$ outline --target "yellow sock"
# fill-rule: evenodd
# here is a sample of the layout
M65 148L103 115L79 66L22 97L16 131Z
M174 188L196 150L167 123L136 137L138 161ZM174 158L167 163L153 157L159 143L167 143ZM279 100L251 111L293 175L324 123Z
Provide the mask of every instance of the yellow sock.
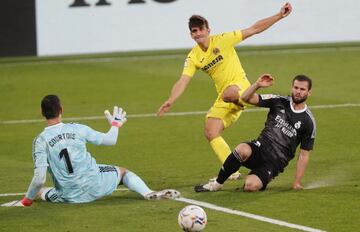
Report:
M231 152L230 148L224 139L220 136L218 137L217 137L211 141L210 140L210 144L212 148L218 157L222 164L224 163L228 156Z

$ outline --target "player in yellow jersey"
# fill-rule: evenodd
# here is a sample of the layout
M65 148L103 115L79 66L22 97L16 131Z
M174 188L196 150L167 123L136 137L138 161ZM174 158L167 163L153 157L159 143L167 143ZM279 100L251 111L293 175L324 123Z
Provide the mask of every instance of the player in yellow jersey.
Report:
M250 27L242 30L237 30L217 35L210 36L210 28L206 19L198 15L194 15L190 17L189 22L190 35L197 44L190 52L186 58L183 71L181 77L173 86L170 96L161 106L158 111L158 116L164 115L182 94L188 85L196 70L200 69L206 73L213 79L218 95L217 99L206 115L205 128L205 135L218 158L223 163L231 152L231 150L221 135L224 129L236 122L244 108L244 104L240 99L241 95L250 85L236 52L234 48L235 45L255 34L260 33L291 13L292 7L290 3L286 3L281 9L280 12L270 17L262 19L258 21ZM240 173L236 172L228 179L239 179Z

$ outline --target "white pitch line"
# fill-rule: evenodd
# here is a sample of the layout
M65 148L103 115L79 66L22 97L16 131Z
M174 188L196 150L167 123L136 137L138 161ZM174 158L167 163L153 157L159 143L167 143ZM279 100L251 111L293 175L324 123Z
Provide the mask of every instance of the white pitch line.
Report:
M119 188L115 189L115 191L129 191L129 189L125 188Z
M279 220L266 217L249 213L241 211L231 209L219 206L209 203L181 197L174 200L176 200L177 201L201 206L210 209L222 212L224 213L236 215L256 220L265 222L282 226L296 229L308 232L325 232L325 231L305 226L294 224ZM15 196L23 196L27 193L3 193L5 194L0 194L0 197ZM129 189L125 188L119 188L114 191L129 191Z
M26 194L27 193L3 193L5 194L0 194L0 197L15 196L22 196Z
M320 105L310 106L310 109L324 109L339 108L343 108L360 107L360 103L347 103L343 104L323 105ZM0 124L20 124L35 123L44 122L44 119L26 119L22 120L12 120L0 121ZM103 120L105 116L90 116L88 117L76 117L64 118L61 120L66 121L80 121L99 120ZM207 111L193 111L191 112L171 112L166 114L165 116L177 116L198 115L203 115L207 113ZM146 113L144 114L137 114L127 115L128 118L138 118L157 117L157 113ZM255 112L264 111L268 110L265 108L249 108L244 111L244 113L251 112Z
M210 203L199 201L191 199L185 198L180 197L180 198L174 200L190 204L192 204L204 207L210 209L222 212L224 213L236 215L256 220L265 222L295 229L308 232L325 232L325 231L305 226L295 224L262 216L241 211L231 209L223 207L218 206Z

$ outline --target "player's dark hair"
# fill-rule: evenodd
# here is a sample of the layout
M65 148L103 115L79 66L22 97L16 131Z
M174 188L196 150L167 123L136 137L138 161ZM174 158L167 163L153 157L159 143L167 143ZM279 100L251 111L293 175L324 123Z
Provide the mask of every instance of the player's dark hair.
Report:
M295 80L300 81L304 81L308 82L308 90L311 90L312 86L312 81L308 76L304 75L300 74L302 75L298 75L294 77L292 84L294 84Z
M208 21L203 17L199 15L192 15L189 19L189 20L188 24L190 32L192 28L195 27L199 27L206 26L204 27L209 28Z
M61 102L58 96L54 95L47 95L42 99L41 104L42 115L47 119L52 119L58 117L62 111Z

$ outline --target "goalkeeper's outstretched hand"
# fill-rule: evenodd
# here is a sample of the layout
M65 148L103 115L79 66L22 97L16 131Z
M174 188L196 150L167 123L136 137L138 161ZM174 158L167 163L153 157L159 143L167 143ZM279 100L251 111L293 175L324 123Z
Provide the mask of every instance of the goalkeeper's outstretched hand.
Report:
M113 115L107 110L104 111L105 117L106 117L108 121L111 126L121 127L127 120L126 116L126 112L121 108L117 106L114 106Z

